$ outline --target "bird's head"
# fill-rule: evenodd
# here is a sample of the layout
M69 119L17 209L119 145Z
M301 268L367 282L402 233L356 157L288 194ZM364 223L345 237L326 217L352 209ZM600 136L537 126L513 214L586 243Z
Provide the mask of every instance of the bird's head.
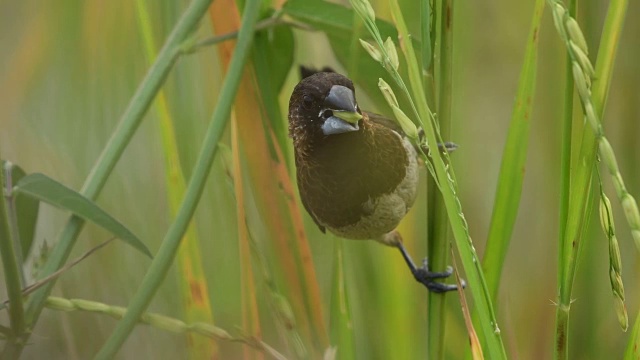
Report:
M303 79L295 88L291 96L289 106L289 134L293 138L295 146L299 150L313 145L314 142L330 136L334 136L360 130L362 114L356 102L354 86L351 80L337 73L327 72L320 72Z

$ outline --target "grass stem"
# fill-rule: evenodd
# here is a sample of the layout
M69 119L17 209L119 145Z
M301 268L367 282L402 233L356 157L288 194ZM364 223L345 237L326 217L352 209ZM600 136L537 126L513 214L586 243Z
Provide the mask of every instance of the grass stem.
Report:
M21 280L20 276L21 272L19 264L17 252L21 251L20 247L13 246L18 242L13 238L17 235L17 231L11 231L11 216L9 210L9 200L11 189L6 187L12 185L7 175L11 171L9 162L0 170L0 191L5 195L0 198L0 256L2 260L5 283L10 303L9 308L9 316L11 328L11 336L5 346L5 350L11 350L2 354L5 359L4 355L13 355L12 349L20 348L24 342L23 338L25 330L25 320L23 302L21 290Z

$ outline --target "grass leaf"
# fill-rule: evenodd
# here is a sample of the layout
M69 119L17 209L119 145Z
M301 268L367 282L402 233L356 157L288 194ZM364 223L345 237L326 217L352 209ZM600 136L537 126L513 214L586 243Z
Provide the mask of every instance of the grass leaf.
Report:
M67 210L84 219L92 222L100 226L146 255L152 257L151 253L147 247L132 232L92 201L81 194L69 188L41 173L34 173L23 178L18 182L14 188L15 192L41 201L62 209Z
M487 282L494 304L496 304L501 272L518 212L524 176L524 171L528 147L529 130L532 110L533 97L535 92L539 31L545 3L544 0L537 0L534 7L533 16L529 32L524 62L522 67L509 130L503 153L502 163L498 180L496 195L483 264Z

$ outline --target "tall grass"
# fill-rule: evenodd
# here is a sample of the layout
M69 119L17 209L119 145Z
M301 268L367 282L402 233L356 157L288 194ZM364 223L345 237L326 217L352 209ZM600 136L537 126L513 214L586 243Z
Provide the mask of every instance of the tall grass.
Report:
M637 251L633 241L638 227L633 198L640 189L637 120L640 89L638 3L623 1L496 1L479 3L439 0L423 2L419 10L411 0L372 2L382 42L390 37L398 54L398 74L390 73L361 48L359 38L376 45L369 26L347 2L303 1L278 2L193 0L188 2L67 2L55 5L32 1L6 3L0 17L0 53L0 156L31 172L43 172L98 203L144 241L155 255L152 262L113 241L29 296L20 297L21 271L28 285L47 276L76 256L111 237L105 231L42 204L32 247L25 255L12 241L11 217L17 210L3 201L0 207L0 248L3 277L1 301L10 300L0 314L3 356L13 358L127 358L142 355L157 358L322 358L451 358L637 358L638 323ZM320 233L299 202L286 116L289 96L298 80L298 64L319 67L330 66L355 80L360 108L394 116L377 86L380 77L392 86L404 114L424 127L430 143L453 140L460 148L443 160L433 151L422 174L420 197L400 228L412 256L428 256L435 272L453 263L468 285L462 294L432 295L413 280L397 252L368 241L348 241ZM622 332L623 312L635 320L631 331ZM188 307L196 293L203 295L199 309ZM577 37L576 28L585 36L586 51ZM396 75L407 83L404 89L394 82ZM446 185L454 172L456 186ZM425 187L434 172L438 180Z

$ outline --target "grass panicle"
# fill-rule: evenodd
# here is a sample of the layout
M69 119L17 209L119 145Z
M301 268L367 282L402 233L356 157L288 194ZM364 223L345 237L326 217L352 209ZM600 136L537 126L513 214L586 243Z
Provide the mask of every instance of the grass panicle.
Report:
M237 336L233 336L227 331L209 323L200 322L188 323L178 319L155 313L143 313L138 320L139 323L144 324L166 331L181 334L191 333L216 340L241 343L259 351L269 355L275 359L286 359L283 355L259 339L253 337ZM122 319L127 312L127 308L84 299L70 299L52 296L48 298L45 304L46 307L53 310L69 312L76 311L82 311L107 315L116 319Z
M601 226L608 240L609 258L609 274L611 287L614 298L614 307L620 325L623 331L628 330L628 317L625 304L624 303L625 299L624 286L622 281L621 268L621 259L619 246L617 238L615 234L615 230L610 201L600 185L600 202L599 211Z
M640 214L635 198L628 192L618 166L614 151L606 137L599 116L596 112L594 104L592 100L591 85L595 72L588 58L588 50L584 36L576 20L572 18L562 4L553 0L547 0L554 11L555 24L572 60L572 69L574 82L582 104L586 122L592 127L598 146L598 151L602 161L612 179L617 196L624 209L624 214L639 252L640 250Z
M633 199L627 192L616 164L614 155L604 134L600 120L608 92L616 52L620 36L620 31L626 10L626 0L611 1L600 43L594 78L599 79L592 88L591 66L585 64L588 52L586 42L578 24L560 1L554 0L547 0L553 16L554 24L571 60L571 70L574 83L581 103L586 125L583 131L578 154L579 159L570 175L571 181L567 210L566 223L561 226L564 230L559 260L559 299L556 314L556 338L555 355L556 359L568 359L569 317L572 301L571 296L583 238L590 212L591 187L593 170L596 162L596 151L600 149L600 155L614 181L619 199L622 203L626 199ZM632 232L636 231L629 215L625 213Z

